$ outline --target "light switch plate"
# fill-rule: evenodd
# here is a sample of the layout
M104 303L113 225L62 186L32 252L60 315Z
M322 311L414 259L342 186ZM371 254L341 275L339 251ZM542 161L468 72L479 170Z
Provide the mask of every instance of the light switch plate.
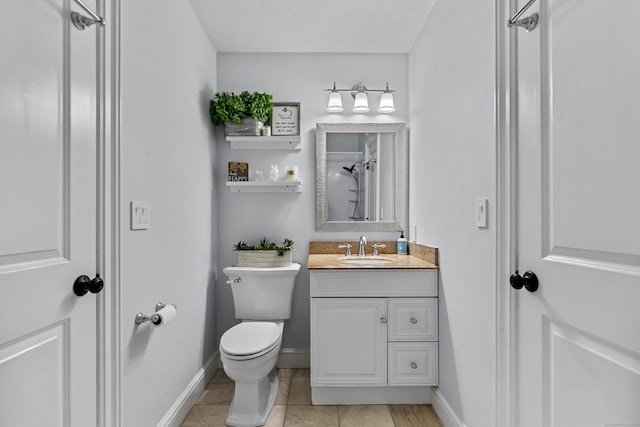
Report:
M150 210L149 203L145 201L130 201L130 216L131 230L144 230L149 228L150 224Z
M476 226L479 228L486 228L488 225L487 217L488 218L488 198L480 198L476 200L475 210L476 220Z

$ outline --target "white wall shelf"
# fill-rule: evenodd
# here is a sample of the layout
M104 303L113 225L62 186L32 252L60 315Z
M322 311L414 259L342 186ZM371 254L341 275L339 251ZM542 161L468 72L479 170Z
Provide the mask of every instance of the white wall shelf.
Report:
M301 181L293 180L286 181L246 181L242 182L238 181L227 181L226 184L230 192L301 192Z
M227 136L226 140L230 142L230 149L236 149L261 150L296 150L298 151L302 149L302 139L300 135L295 136Z

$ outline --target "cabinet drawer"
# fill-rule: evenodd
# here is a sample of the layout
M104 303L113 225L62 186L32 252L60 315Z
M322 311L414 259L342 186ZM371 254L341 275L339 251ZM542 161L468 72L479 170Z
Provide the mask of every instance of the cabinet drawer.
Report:
M310 291L311 297L436 297L438 290L438 271L427 269L404 270L382 269L363 269L359 270L320 271L314 270L310 271Z
M393 386L414 386L437 385L438 381L438 344L434 342L390 342L388 345L388 385Z
M389 319L388 328L388 339L391 341L437 341L438 337L438 325L437 321L438 317L438 307L436 298L390 298L388 301Z

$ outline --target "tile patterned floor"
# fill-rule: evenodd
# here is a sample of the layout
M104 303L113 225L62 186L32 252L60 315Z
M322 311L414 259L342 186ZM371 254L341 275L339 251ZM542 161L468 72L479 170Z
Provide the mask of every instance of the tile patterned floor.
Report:
M312 406L309 369L278 369L279 389L275 406L266 425L268 427L296 427L300 426L311 427L315 426L322 427L443 427L431 405L367 405L345 406ZM183 423L181 427L223 427L234 391L234 383L225 375L223 370L218 370L209 384Z

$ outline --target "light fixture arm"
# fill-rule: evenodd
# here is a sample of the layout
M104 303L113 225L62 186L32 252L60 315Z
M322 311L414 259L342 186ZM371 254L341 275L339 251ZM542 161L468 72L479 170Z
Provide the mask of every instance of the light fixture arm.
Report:
M385 89L371 89L367 88L364 84L360 82L356 84L350 88L336 88L336 85L334 81L333 88L323 89L323 91L336 92L351 92L354 97L356 92L387 92L392 93L397 91L388 88L388 82Z

